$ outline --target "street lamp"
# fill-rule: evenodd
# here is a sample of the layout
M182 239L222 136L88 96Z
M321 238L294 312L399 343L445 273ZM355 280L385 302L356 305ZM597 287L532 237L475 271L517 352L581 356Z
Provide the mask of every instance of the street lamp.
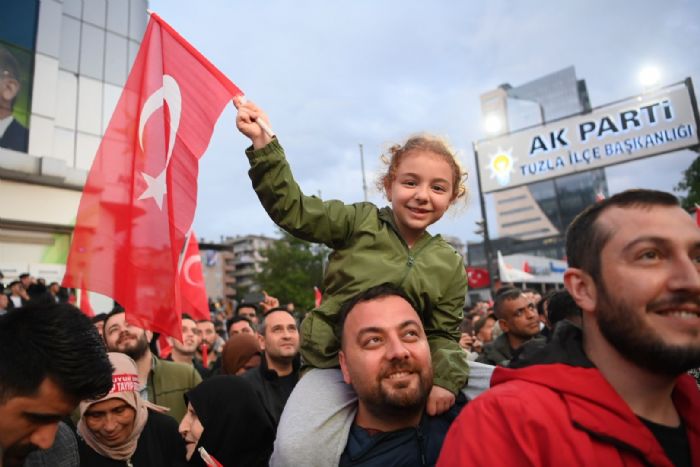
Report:
M493 135L498 134L502 130L503 126L503 121L498 115L494 114L488 114L484 119L483 123L484 129L489 135Z
M639 75L639 81L645 88L649 88L659 83L661 76L659 68L654 66L646 66L640 70Z

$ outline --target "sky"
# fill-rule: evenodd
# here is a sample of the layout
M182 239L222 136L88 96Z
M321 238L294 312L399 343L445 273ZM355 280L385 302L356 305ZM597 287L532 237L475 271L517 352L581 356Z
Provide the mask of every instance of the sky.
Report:
M476 1L352 0L331 1L312 0L248 2L217 0L194 2L187 0L150 0L149 6L182 35L265 110L289 160L296 179L304 192L350 203L364 200L359 144L363 145L369 200L382 207L387 202L373 185L383 167L379 157L389 146L419 132L430 132L448 139L468 171L470 196L466 204L448 213L428 230L468 241L478 241L474 223L481 218L471 142L484 138L478 96L506 82L516 86L572 65L579 79L585 79L593 108L643 92L637 75L644 66L653 65L661 70L661 84L671 84L691 76L697 89L700 83L700 2L692 0L636 1L592 0L514 2L503 0ZM277 236L279 231L262 208L247 177L248 162L243 152L250 142L235 130L235 110L230 105L221 116L208 149L200 162L198 206L193 227L200 240L219 241L222 236L257 234ZM635 186L671 191L697 154L686 150L606 168L610 195ZM491 195L486 195L489 225L495 225Z

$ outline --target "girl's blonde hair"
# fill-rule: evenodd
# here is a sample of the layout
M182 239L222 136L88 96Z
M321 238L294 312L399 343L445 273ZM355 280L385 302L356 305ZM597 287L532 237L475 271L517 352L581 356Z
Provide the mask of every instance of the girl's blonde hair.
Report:
M404 156L412 151L420 150L430 152L442 156L449 165L453 173L452 182L453 191L452 196L452 203L458 199L466 197L467 193L466 182L468 175L460 163L455 153L449 146L445 140L430 134L420 134L409 138L403 145L395 144L390 147L387 154L382 154L381 159L388 167L386 173L377 180L377 188L382 192L386 194L394 180L400 163Z

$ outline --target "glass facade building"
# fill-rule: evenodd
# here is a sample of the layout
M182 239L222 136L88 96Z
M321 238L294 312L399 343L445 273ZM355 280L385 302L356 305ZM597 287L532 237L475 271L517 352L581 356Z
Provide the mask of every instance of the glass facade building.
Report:
M86 176L137 53L148 19L148 0L22 0L4 3L0 23L0 59L3 49L9 50L18 64L18 76L11 70L0 70L3 85L18 83L19 92L14 101L12 116L25 130L26 142L23 147L0 144L0 199L4 201L0 219L0 267L7 280L22 272L52 280L61 280L74 221ZM0 138L4 128L0 124Z
M574 216L589 204L595 201L597 195L608 196L607 184L603 168L593 171L561 177L495 193L493 195L496 207L498 236L524 240L557 236L562 234ZM505 122L504 133L582 113L591 109L585 81L577 79L574 67L569 67L516 87L506 84L481 96L482 114L487 115L496 115Z

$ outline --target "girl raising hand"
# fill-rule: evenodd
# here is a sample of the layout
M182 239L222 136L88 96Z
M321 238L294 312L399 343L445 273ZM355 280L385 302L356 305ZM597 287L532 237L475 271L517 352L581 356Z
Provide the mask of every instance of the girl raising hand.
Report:
M331 419L340 433L348 431L354 414L348 403L355 397L352 391L334 398L335 402L326 407L318 394L339 389L343 378L338 366L338 312L343 303L370 288L387 282L404 290L421 316L430 346L434 373L434 384L426 403L427 414L434 415L447 411L454 403L456 394L466 383L468 371L466 359L459 345L459 328L467 285L466 273L461 256L439 236L430 235L426 229L441 218L450 206L465 195L464 175L455 156L440 139L430 136L414 136L404 144L391 147L387 156L388 169L377 184L392 205L381 209L369 202L346 204L336 200L324 201L316 197L304 195L295 181L278 140L265 133L257 121L267 122L267 116L252 102L238 103L237 128L253 142L246 152L250 163L249 176L262 205L275 223L291 234L303 240L325 244L334 250L330 255L323 286L323 303L311 311L301 326L301 353L305 370L315 373L312 379L307 373L295 387L280 422L273 459L303 450L298 442L313 446L317 456L323 449L336 450L337 441L318 432L302 434L304 428L298 425L286 427L287 412L297 412L315 420L308 426L325 426L324 431L330 432ZM337 465L338 458L331 456L328 461Z

